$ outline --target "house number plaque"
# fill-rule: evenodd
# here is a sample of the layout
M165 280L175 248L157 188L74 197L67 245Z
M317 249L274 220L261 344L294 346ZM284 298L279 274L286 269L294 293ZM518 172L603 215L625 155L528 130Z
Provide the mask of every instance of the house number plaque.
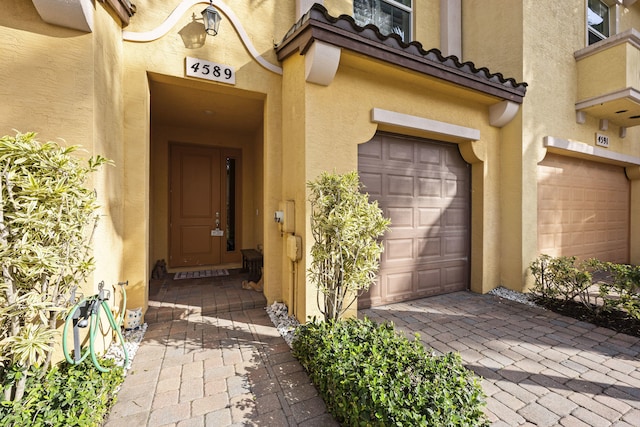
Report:
M603 147L609 147L609 138L608 136L597 133L596 136L596 145Z
M229 66L191 57L185 57L186 67L186 75L192 77L221 82L235 85L235 69Z

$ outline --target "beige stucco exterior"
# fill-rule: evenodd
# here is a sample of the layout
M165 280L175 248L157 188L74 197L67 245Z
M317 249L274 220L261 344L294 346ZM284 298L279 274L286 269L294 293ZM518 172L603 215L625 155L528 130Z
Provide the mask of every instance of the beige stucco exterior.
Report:
M169 257L169 143L178 143L242 149L241 248L264 248L264 292L268 302L284 301L301 321L318 313L315 290L305 277L312 243L306 183L325 171L345 172L358 169L358 145L369 141L378 130L454 142L472 168L470 290L483 293L501 285L521 291L532 283L526 268L537 255L537 165L546 155L545 136L593 145L596 131L611 137L608 151L626 156L627 175L631 181L630 262L640 263L640 174L633 162L640 157L640 128L609 123L607 131L599 131L601 118L586 111L583 121L577 120L576 102L630 86L638 89L639 47L621 43L602 54L577 61L573 53L585 48L586 0L552 1L469 0L461 2L461 60L528 84L522 105L515 103L516 113L500 126L492 125L491 108L504 100L497 96L344 48L328 45L339 57L336 74L328 78L328 85L307 81L308 52L295 52L280 60L275 48L297 21L296 6L309 7L310 2L296 2L214 1L224 16L217 37L207 36L204 47L186 49L179 33L209 2L135 0L136 12L126 27L107 3L94 2L93 31L87 32L47 24L30 1L10 0L0 18L0 35L4 41L0 64L0 133L9 135L13 129L38 132L41 139L61 139L112 159L115 166L102 169L92 182L98 192L102 217L95 240L96 271L86 285L85 293L94 293L99 280L109 284L128 279L129 307L148 307L148 283L155 261ZM414 2L413 33L425 50L439 47L442 0ZM185 57L194 57L234 68L235 85L185 76ZM286 200L295 202L294 233L282 233L272 216ZM627 8L618 5L618 31L640 25L640 4ZM242 118L221 123L197 117L209 102L212 109L229 110ZM302 260L294 263L286 256L286 240L292 234L302 237ZM352 14L351 0L327 0L323 3L330 15ZM400 122L372 120L373 110L401 116ZM463 128L480 136L475 139L433 129ZM427 118L433 125L415 128L405 123ZM159 31L165 21L173 22L165 33ZM156 99L181 99L176 105ZM173 13L181 4L188 4L180 14ZM581 154L564 150L565 156Z
M547 1L539 2L528 1L516 4L500 0L487 2L483 0L465 2L463 10L463 59L481 63L492 63L503 72L529 84L522 108L522 122L518 127L513 123L503 129L501 155L501 252L500 284L517 290L531 284L531 277L526 274L527 265L537 256L536 166L547 154L542 142L545 136L559 137L595 146L595 132L605 133L610 139L609 151L625 154L636 158L640 156L639 131L637 127L627 128L625 138L619 137L619 127L610 123L607 131L599 131L599 117L586 114L584 123L577 123L575 103L596 93L605 94L617 89L637 86L627 71L637 70L636 59L626 60L627 56L637 57L638 48L624 44L605 51L605 57L587 59L578 63L573 53L585 47L586 27L581 17L586 15L586 2L581 0L562 2ZM617 6L623 19L619 19L619 32L638 26L640 17L636 6L628 8ZM631 231L631 263L638 263L638 240ZM640 203L636 196L640 182L632 178L632 211L637 210ZM631 229L636 230L637 221L631 214ZM578 154L564 152L565 155L577 156Z

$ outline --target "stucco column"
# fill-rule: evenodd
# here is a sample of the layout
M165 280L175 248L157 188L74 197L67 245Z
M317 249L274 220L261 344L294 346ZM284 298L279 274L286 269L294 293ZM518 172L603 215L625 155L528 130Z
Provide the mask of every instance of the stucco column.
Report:
M295 207L295 235L300 236L302 240L302 259L294 264L286 255L286 240L292 233L278 233L276 239L279 247L282 273L282 297L292 314L296 316L300 322L305 322L315 303L315 297L309 293L306 284L306 272L309 257L310 241L306 225L308 216L306 201L306 173L305 169L307 108L306 103L305 61L304 56L295 54L290 56L283 62L282 103L282 168L281 173L278 177L278 185L280 189L279 202L293 200Z
M630 210L630 234L629 238L630 244L630 263L636 265L640 264L640 167L627 167L626 172L627 176L631 181Z
M540 150L544 151L540 142L534 136L524 137L522 133L522 114L520 111L515 119L502 129L500 160L500 180L501 184L499 225L501 237L501 255L500 259L501 267L500 283L495 284L517 291L524 291L531 283L531 277L527 273L529 263L536 258L537 252L537 165L540 158Z
M128 305L132 307L142 307L146 311L148 300L149 259L148 255L149 237L149 178L150 110L149 88L146 73L135 70L127 72L124 79L124 110L126 114L124 122L124 164L118 166L125 170L123 192L122 196L124 221L123 230L123 259L128 261L124 263L122 278L129 281L129 285L127 289Z
M462 15L461 0L440 0L440 50L444 56L454 55L462 59Z

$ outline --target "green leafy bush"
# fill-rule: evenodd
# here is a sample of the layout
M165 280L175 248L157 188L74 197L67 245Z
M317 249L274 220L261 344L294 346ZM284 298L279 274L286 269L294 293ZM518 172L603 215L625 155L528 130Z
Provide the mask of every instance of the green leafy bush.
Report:
M598 281L599 295L603 302L602 306L602 310L609 312L615 310L624 310L633 318L640 320L640 267L624 264L617 264L608 262L592 261L597 269L607 274L608 280Z
M315 181L308 182L311 211L311 230L314 241L311 251L311 266L308 271L308 277L322 295L322 302L318 294L318 306L326 320L337 320L356 302L359 295L368 290L376 277L383 246L379 239L387 229L390 221L384 217L376 201L370 203L368 195L361 191L362 187L357 171L341 174L323 172Z
M530 269L535 279L535 286L534 291L540 296L544 298L560 298L566 300L572 300L588 289L592 283L592 275L580 264L576 264L576 257L554 257L544 254L530 264Z
M531 263L530 268L535 280L533 291L536 298L543 300L556 300L566 303L579 302L595 316L599 316L616 311L622 311L632 318L640 320L640 267L631 265L606 262L595 259L590 259L580 262L574 257L553 257L544 254Z
M55 340L60 338L57 328L66 313L66 301L72 288L82 284L95 267L91 253L91 241L97 218L97 198L95 192L85 186L94 172L109 160L98 155L85 161L76 157L78 146L62 147L53 142L40 143L34 133L18 133L14 136L0 136L0 375L5 371L23 370L16 382L2 390L4 400L20 400L24 392L27 378L33 370L47 371L51 363Z
M123 369L115 364L111 359L105 359L101 364L113 369L106 373L101 373L87 360L78 365L71 365L64 362L53 367L40 379L37 375L29 376L22 401L2 401L0 405L0 427L17 426L100 426L109 409L115 402L114 392L123 381ZM7 375L2 382L16 380ZM18 375L23 373L17 370Z
M464 367L458 354L450 353L443 356L428 354L417 337L412 341L397 333L391 323L378 324L368 319L349 319L344 321L310 322L297 328L293 345L294 354L309 373L313 382L318 388L329 410L342 425L359 426L454 426L458 425L477 426L488 424L482 409L485 403L483 393L476 376Z

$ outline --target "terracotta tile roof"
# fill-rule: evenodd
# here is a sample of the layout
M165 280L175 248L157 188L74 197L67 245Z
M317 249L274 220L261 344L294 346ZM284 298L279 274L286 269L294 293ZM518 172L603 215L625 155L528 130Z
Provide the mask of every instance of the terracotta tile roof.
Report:
M369 24L363 27L358 25L350 15L342 15L336 18L330 15L325 7L319 4L315 4L287 33L282 40L275 48L280 62L296 51L303 55L316 39L344 49L348 49L374 58L435 77L491 95L518 103L522 103L526 91L527 83L518 83L514 78L506 78L500 73L492 73L485 67L478 68L471 62L462 62L455 56L444 57L439 49L425 50L419 42L404 43L398 34L383 35L376 26Z

